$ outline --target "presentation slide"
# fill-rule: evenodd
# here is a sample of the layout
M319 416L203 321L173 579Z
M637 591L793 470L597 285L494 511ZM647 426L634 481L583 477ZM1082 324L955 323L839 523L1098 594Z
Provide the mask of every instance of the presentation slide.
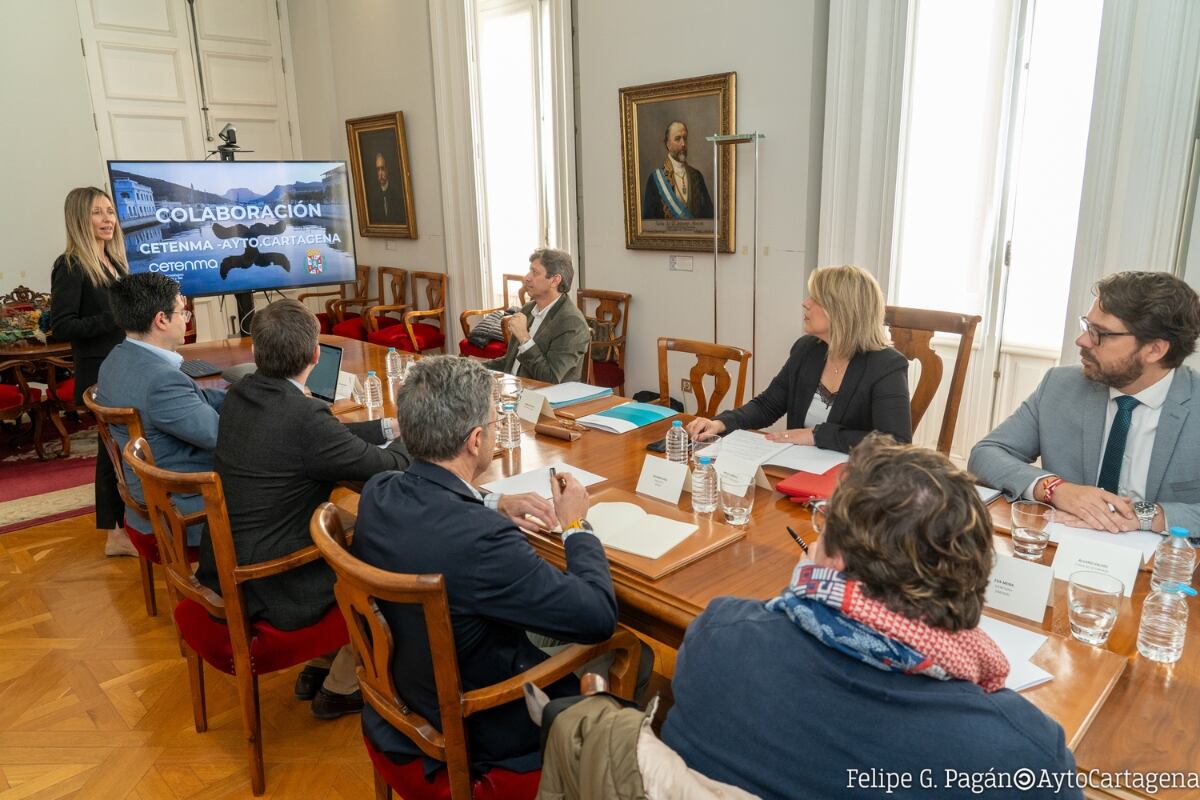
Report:
M183 295L191 297L246 291L294 288L354 281L355 261L346 164L342 162L145 162L109 161L108 169L131 272L160 272L180 282Z

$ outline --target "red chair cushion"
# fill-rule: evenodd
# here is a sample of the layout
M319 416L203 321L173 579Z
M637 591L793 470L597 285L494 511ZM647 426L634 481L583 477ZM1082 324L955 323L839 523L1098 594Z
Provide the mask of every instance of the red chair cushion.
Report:
M343 616L335 603L314 625L292 631L282 631L263 621L254 622L251 626L250 656L253 674L263 674L279 670L334 651L348 643L348 633ZM226 624L210 616L203 606L191 599L184 599L175 607L174 616L178 630L185 640L207 663L228 674L234 673L232 645Z
M65 403L73 403L75 390L75 378L71 377L64 381L57 383L56 388L56 397L61 401Z
M490 359L501 357L505 355L507 351L507 343L502 341L489 341L486 346L482 348L476 347L465 338L459 341L459 347L460 355L467 356L472 356Z
M331 334L362 341L366 339L366 333L363 321L357 314L339 323L333 324L331 328Z
M369 756L376 770L396 793L406 800L450 800L450 790L447 769L443 767L436 772L432 781L425 779L423 758L415 758L406 764L397 764L385 755L375 750L364 735L364 741ZM474 777L471 782L471 800L531 800L536 796L541 774L540 769L524 774L498 768L493 768L485 773Z
M316 315L320 325L320 333L325 334L332 334L332 320L327 312L319 312Z
M609 361L599 361L593 360L593 364L594 384L602 387L614 388L624 384L624 371L618 363Z
M4 410L21 406L24 401L20 388L17 386L6 384L0 384L0 410ZM42 391L35 387L30 387L30 398L32 402L40 402L42 395Z
M157 564L162 564L161 556L155 535L151 533L143 533L126 524L125 529L131 542L141 558ZM199 557L199 547L189 547L188 552L190 560L197 561Z
M415 349L404 326L394 326L371 333L367 339L372 343L388 347L392 347L409 352L422 352L443 347L445 343L445 338L443 334L436 326L420 322L412 324L417 345Z

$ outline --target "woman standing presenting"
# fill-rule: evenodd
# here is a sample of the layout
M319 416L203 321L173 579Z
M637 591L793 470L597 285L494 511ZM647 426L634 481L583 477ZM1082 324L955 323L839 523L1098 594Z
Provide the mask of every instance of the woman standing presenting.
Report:
M889 346L884 328L884 297L878 284L869 273L855 266L831 266L814 270L808 282L808 296L802 303L805 336L796 341L786 364L767 389L741 408L723 412L714 419L695 419L687 428L692 435L770 426L786 413L788 430L767 436L772 440L847 452L871 431L881 431L906 444L912 440L910 401L907 382L908 360Z
M75 369L74 403L82 407L83 391L96 383L100 365L111 349L126 337L116 324L110 311L109 288L117 278L127 273L123 239L112 200L104 190L92 186L70 190L64 204L67 239L65 251L53 265L51 291L51 319L54 338L71 343ZM123 528L123 503L119 494L114 469L105 449L100 446L96 459L95 500L97 527L107 534L105 555L137 555Z

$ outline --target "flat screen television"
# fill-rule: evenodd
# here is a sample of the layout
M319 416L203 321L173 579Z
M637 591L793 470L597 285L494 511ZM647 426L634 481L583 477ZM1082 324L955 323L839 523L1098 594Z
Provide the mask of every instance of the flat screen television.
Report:
M131 272L159 272L180 282L183 295L190 297L347 283L355 280L355 258L346 163L334 161L238 162L210 161L108 161L108 171Z

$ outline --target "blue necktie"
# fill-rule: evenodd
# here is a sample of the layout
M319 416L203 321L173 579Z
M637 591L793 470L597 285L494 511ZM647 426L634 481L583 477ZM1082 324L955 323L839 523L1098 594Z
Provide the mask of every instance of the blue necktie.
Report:
M1118 410L1114 417L1105 449L1097 486L1111 493L1117 493L1127 437L1131 424L1133 409L1141 403L1135 397L1125 395L1115 398Z

